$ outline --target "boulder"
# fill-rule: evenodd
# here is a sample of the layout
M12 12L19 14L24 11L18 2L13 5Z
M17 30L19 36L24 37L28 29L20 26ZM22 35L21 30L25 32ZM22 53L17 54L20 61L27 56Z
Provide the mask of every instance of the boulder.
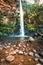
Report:
M6 61L10 62L14 61L14 56L10 55L9 54L6 58Z
M29 41L32 42L36 41L35 40L33 37L29 37Z

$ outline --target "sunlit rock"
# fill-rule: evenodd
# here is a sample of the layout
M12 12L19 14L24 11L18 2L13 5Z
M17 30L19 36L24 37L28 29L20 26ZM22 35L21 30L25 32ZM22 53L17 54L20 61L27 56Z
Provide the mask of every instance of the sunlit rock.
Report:
M38 61L38 58L33 59L36 61Z
M29 37L29 41L32 42L36 41L35 40L33 37Z
M8 54L15 55L16 53L16 51L12 51Z
M36 53L35 52L35 56L39 58L40 56Z
M39 61L42 65L43 63L43 59L39 59Z
M24 54L25 56L28 55L25 51Z
M5 61L4 57L2 60L1 58L1 62Z
M23 54L23 51L20 51L19 49L18 54Z
M34 52L36 53L36 50L34 48L33 51Z
M35 65L42 65L39 63L37 64Z
M6 61L10 62L14 61L15 57L11 55L10 55L6 57Z
M1 46L0 44L0 50L4 49L3 48L2 44Z
M29 52L30 57L31 56L34 56L34 53L33 52Z

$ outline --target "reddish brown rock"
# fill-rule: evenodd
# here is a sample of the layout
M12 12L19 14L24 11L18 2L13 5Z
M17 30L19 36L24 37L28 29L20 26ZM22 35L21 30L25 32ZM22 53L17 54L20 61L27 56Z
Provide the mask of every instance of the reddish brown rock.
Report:
M6 57L6 61L10 62L14 61L14 56L10 55Z

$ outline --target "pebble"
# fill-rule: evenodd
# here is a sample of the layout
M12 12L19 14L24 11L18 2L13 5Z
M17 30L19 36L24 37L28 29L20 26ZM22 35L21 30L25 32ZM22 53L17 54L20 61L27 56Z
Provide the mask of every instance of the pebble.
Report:
M8 51L6 49L5 53L8 54Z
M4 57L2 60L1 58L1 62L5 61Z
M30 63L32 59L29 59Z
M18 51L18 54L23 54L23 51Z
M35 58L35 61L38 61L38 58Z
M21 60L22 64L24 61L25 60Z
M35 56L39 58L40 56L39 55L35 53Z
M34 53L33 52L29 52L30 57L31 56L34 56Z
M14 49L16 46L17 45L13 45Z
M36 53L36 50L34 48L33 51L34 52Z
M39 63L37 64L35 65L42 65Z
M4 44L3 47L4 49L8 49L7 48Z
M40 52L39 55L43 57L43 52Z
M24 55L27 55L26 51L25 53L24 51Z
M41 51L41 48L40 47L36 47L37 52L38 51Z
M10 48L10 46L5 47L8 48Z
M6 57L6 61L10 62L14 61L14 56L10 55Z
M11 45L11 43L8 43L8 45Z
M39 59L39 61L42 65L43 63L43 59Z
M0 47L0 50L4 49L2 48L4 47Z
M17 46L21 47L21 43Z
M16 53L16 51L12 51L8 54L15 55Z

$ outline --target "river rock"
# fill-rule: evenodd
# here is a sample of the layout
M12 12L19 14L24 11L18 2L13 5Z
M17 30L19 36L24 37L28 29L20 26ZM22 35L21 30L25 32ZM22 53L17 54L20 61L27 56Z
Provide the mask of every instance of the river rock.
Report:
M0 50L4 49L2 48L4 47L0 47Z
M43 57L43 52L40 52L39 55Z
M4 57L2 60L1 58L1 62L5 61Z
M20 44L22 43L18 44L19 47L23 46Z
M2 44L1 46L0 44L0 50L4 49L3 48Z
M36 53L36 50L34 48L33 51L34 52Z
M38 61L38 58L33 59L36 61Z
M41 51L41 48L40 47L36 47L37 52L38 51Z
M23 51L20 51L19 49L18 54L23 54Z
M21 62L23 63L24 61L22 58Z
M39 59L39 61L42 65L43 63L43 59Z
M28 55L25 51L24 54L25 56Z
M39 58L40 56L36 53L35 52L35 56Z
M10 48L9 44L6 48Z
M13 51L8 54L15 55L16 53L16 51Z
M33 37L29 37L29 41L32 42L36 41L35 40Z
M33 52L29 52L30 57L31 56L34 56L34 53Z
M42 65L39 63L37 64L35 65Z
M14 56L10 55L6 57L6 61L10 62L14 61Z

